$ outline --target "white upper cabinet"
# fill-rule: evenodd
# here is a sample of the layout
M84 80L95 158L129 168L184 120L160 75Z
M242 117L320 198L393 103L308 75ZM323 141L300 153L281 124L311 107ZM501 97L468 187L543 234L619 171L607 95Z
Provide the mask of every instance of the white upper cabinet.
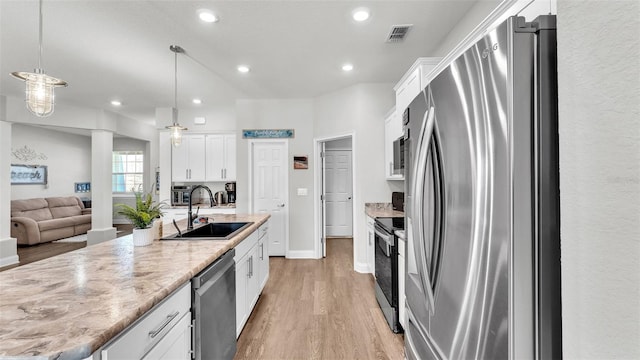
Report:
M385 118L385 175L388 180L404 180L404 174L394 173L394 162L395 164L393 149L393 142L403 135L403 130L400 115L399 117L394 106L387 114Z
M206 181L236 181L236 138L235 134L211 134L206 136Z
M183 135L182 144L177 147L172 147L172 180L178 182L201 181L205 181L205 135L197 134L192 135Z
M397 84L394 88L396 95L396 111L400 119L406 108L413 100L426 86L433 78L435 74L432 74L432 71L441 60L443 58L437 57L432 57L430 58L418 58Z

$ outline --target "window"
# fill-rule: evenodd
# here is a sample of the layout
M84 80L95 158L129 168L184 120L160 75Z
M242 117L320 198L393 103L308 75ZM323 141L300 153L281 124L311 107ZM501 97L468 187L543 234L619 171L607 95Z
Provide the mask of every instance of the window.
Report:
M137 191L141 191L145 188L143 187L144 163L143 151L114 151L112 157L112 192L117 193L121 193Z

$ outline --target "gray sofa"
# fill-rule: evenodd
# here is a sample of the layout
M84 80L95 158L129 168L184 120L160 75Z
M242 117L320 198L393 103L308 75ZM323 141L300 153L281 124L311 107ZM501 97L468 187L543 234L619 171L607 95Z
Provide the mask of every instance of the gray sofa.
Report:
M17 239L17 243L23 245L33 245L52 241L85 233L91 229L91 209L86 209L79 197L71 196L69 197L60 197L38 198L11 201L11 236Z

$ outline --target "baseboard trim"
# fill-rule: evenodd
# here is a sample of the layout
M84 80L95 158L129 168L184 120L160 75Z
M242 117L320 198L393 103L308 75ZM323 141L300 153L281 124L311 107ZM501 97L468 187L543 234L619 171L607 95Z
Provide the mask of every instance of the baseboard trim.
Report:
M9 256L1 258L0 259L0 268L7 266L12 265L19 263L19 259L18 255L11 255L13 256Z
M367 263L356 262L355 264L354 262L354 270L359 273L369 273L371 272Z
M303 250L299 251L287 251L286 256L287 259L316 259L315 252L316 251L310 250Z

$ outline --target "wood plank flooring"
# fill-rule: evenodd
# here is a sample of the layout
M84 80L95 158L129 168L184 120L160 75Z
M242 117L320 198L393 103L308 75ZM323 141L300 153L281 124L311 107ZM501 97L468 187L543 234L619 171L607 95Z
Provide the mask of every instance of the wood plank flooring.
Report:
M404 336L391 332L375 299L373 277L369 274L361 274L353 271L353 239L336 238L327 240L327 258L319 260L292 260L276 257L270 258L270 277L261 297L238 340L236 360L275 359L404 359Z

